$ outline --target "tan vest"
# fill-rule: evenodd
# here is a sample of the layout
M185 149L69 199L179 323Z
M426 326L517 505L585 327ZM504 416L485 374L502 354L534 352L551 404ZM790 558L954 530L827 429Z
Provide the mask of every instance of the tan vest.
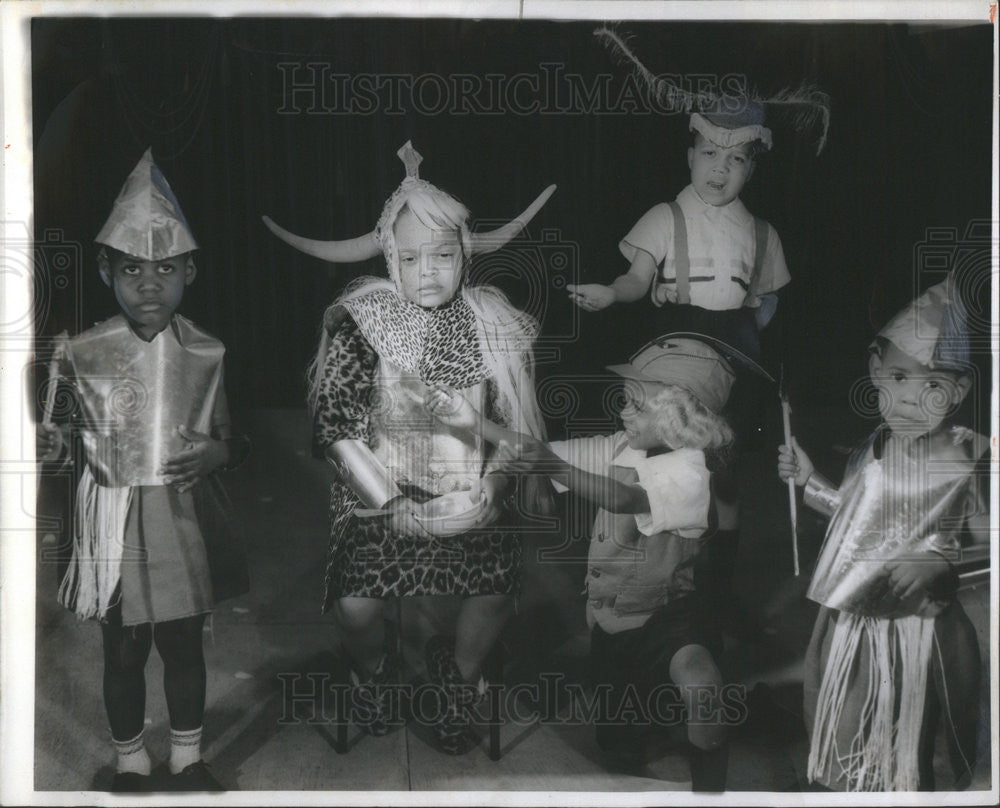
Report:
M657 608L674 599L694 591L693 562L706 538L685 538L671 531L645 536L638 530L634 515L613 513L603 510L598 510L590 543L585 591L587 596L587 620L590 627L596 623L609 634L642 626ZM635 482L635 469L612 466L610 475L625 482Z

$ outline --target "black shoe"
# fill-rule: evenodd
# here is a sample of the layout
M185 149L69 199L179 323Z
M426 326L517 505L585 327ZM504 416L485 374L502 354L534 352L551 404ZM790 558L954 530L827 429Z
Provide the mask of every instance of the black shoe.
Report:
M437 718L432 728L436 740L441 750L450 755L464 755L479 744L479 736L472 727L471 716L472 709L482 696L480 689L464 680L454 658L453 642L439 634L428 641L425 650L428 679L437 686L439 698Z
M222 792L227 790L213 775L204 760L200 760L187 766L180 773L168 775L164 784L165 790L174 791L183 791Z
M715 793L724 792L726 788L728 769L729 749L728 744L724 744L715 750L703 750L695 748L689 754L689 759L693 792L704 793Z
M116 772L113 777L109 791L113 793L146 793L154 791L153 778L149 775L144 775L134 772Z
M375 737L385 736L396 725L400 723L401 710L398 701L399 690L396 686L399 679L399 664L393 651L386 651L373 673L362 680L356 670L351 671L350 678L354 692L349 711L350 718L366 732Z

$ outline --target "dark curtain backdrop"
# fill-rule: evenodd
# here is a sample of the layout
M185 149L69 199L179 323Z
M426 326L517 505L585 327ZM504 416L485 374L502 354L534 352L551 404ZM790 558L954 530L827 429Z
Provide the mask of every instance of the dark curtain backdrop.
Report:
M303 374L324 308L351 277L385 271L382 262L334 267L296 252L273 238L260 223L264 212L294 231L319 238L350 237L372 229L384 200L404 175L395 150L409 138L423 155L422 176L454 193L482 219L512 217L551 181L560 187L511 258L486 259L473 268L543 316L543 376L589 373L625 357L650 335L648 302L588 315L573 311L559 285L569 279L608 282L627 267L616 243L650 205L671 199L688 182L686 116L638 112L535 111L461 115L403 107L333 115L300 93L291 112L280 63L297 63L334 74L541 75L541 65L559 65L588 85L609 74L611 98L624 89L626 73L593 36L596 23L330 19L49 19L33 21L32 48L36 233L47 249L79 243L80 266L57 288L50 273L38 276L45 303L38 324L43 335L90 324L115 312L114 300L97 276L93 240L126 176L149 144L179 198L201 246L198 274L181 311L219 336L228 346L227 383L234 409L303 404ZM810 81L832 97L832 117L826 149L815 154L816 130L798 134L785 122L774 120L775 150L763 158L742 197L751 211L770 220L780 234L793 278L765 342L772 360L782 359L799 401L846 405L847 390L865 369L865 347L875 330L920 288L940 278L941 262L964 262L978 281L968 286L988 320L989 252L968 228L990 218L992 35L989 25L943 28L900 25L628 23L633 46L653 72L716 76L741 73L765 93ZM551 271L543 282L514 272L525 249ZM931 227L938 274L914 271ZM973 318L981 337L989 325Z

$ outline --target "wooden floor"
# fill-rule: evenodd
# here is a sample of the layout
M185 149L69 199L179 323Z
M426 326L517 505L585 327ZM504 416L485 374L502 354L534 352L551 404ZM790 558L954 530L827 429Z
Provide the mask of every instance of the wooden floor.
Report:
M670 754L640 772L612 773L599 754L591 727L582 722L514 720L530 712L520 701L511 705L501 729L502 758L494 763L482 747L458 758L436 751L425 728L413 723L378 739L350 727L348 753L337 754L332 713L321 703L312 712L301 690L333 669L336 642L329 618L319 612L327 523L327 469L307 455L308 423L302 411L266 411L255 414L253 457L226 482L247 528L252 574L251 593L219 605L205 631L209 691L202 752L223 784L238 790L370 791L483 790L633 792L689 790L687 760ZM775 570L782 561L763 563L756 585L770 593L755 612L768 625L752 644L729 638L726 665L731 676L758 688L751 693L749 719L734 731L728 784L731 791L805 791L806 738L801 723L801 659L813 614L802 597L806 581ZM37 791L102 790L109 786L113 760L101 694L101 651L98 625L79 622L55 603L56 576L49 554L56 540L42 532L39 537L37 605L35 785ZM571 678L582 667L588 643L582 617L580 547L572 547L555 563L538 553L527 553L519 613L506 631L506 685L533 680L540 669L559 670ZM168 754L168 728L162 688L162 667L154 651L147 669L147 745L155 762ZM449 605L433 610L408 600L402 614L409 676L421 676L420 637L448 618ZM59 485L49 486L40 512L58 513ZM985 626L985 593L969 607L977 626ZM293 713L287 700L289 677L296 677L300 706ZM978 766L978 785L985 788L989 772Z

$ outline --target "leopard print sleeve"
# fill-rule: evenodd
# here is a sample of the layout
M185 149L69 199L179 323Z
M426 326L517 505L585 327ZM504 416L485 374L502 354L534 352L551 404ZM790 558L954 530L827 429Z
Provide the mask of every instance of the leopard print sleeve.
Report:
M350 317L346 317L328 329L330 339L324 361L317 371L320 375L318 386L313 427L313 455L320 458L324 457L327 449L338 441L346 439L359 439L367 442L369 438L369 409L374 390L378 356Z

